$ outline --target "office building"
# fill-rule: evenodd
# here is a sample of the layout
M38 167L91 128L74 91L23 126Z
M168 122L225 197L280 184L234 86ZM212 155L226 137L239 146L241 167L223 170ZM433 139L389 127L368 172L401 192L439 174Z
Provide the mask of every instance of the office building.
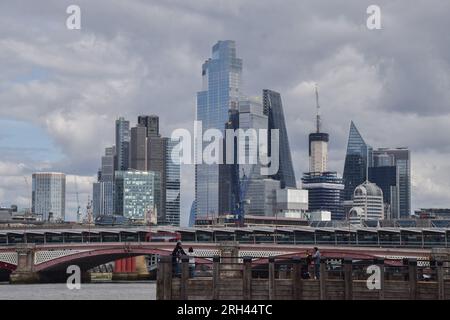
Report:
M160 209L160 195L161 191L160 186L160 178L159 173L150 171L116 171L115 176L115 208L116 214L121 215L131 220L139 222L147 222L154 219Z
M400 213L399 202L399 175L396 166L387 165L374 161L375 167L370 167L368 173L369 171L369 181L374 183L380 187L383 192L384 201L386 218L389 219L400 219L399 211Z
M303 174L302 183L302 188L308 191L308 206L310 212L321 211L327 211L331 212L331 220L341 220L345 219L343 204L343 192L344 188L343 179L335 172L325 172L319 173L312 172Z
M296 188L296 180L292 162L291 153L288 136L282 103L281 95L277 92L266 89L263 92L263 107L264 113L268 118L268 123L269 135L268 139L269 143L269 155L271 154L273 146L271 144L271 137L270 130L277 129L279 130L279 169L277 173L270 178L280 181L281 188Z
M213 46L212 51L212 57L205 62L202 67L202 77L203 83L201 91L197 93L197 101L196 120L202 122L202 136L205 131L212 128L224 132L225 125L229 119L229 109L237 110L240 96L240 88L242 68L242 60L237 58L235 41L227 41L220 41ZM196 207L195 211L198 219L202 219L206 217L217 217L219 213L219 164L202 164L196 164L195 171L195 198ZM203 142L202 151L206 146L208 142ZM197 158L196 161L198 163L202 160Z
M343 178L345 187L344 192L344 200L352 200L352 198L355 188L366 181L368 168L371 164L371 155L372 149L364 140L352 120L348 140L347 151L345 161Z
M164 223L170 225L176 226L180 226L180 206L181 196L180 169L179 148L176 146L179 146L179 141L174 141L168 138L167 142L166 155L166 159L165 163L166 167L165 174L166 172L165 199L165 218Z
M304 190L288 188L276 190L276 203L277 201L276 210L276 216L284 217L289 218L294 218L303 219L308 208L308 191Z
M93 197L92 210L94 217L109 215L114 215L114 180L115 164L114 160L115 156L115 147L110 147L105 149L105 153L101 160L101 168L98 174L98 180L93 185Z
M66 180L66 176L62 173L34 173L32 176L32 213L40 216L43 221L64 221L65 219Z
M398 177L398 185L397 183L398 193L395 194L398 198L398 215L395 211L392 218L409 218L411 215L411 159L410 150L407 148L380 148L373 151L374 165L378 166L385 165L393 166L396 168ZM389 180L389 177L385 178Z
M356 187L354 192L353 199L353 207L350 211L350 215L349 219L350 223L355 224L359 224L363 221L369 221L374 220L378 221L384 219L384 210L383 193L381 189L375 184L367 181L362 184Z
M115 168L118 170L129 170L129 160L130 156L129 152L130 144L130 122L121 117L116 120L116 145L115 143L116 151L116 159Z

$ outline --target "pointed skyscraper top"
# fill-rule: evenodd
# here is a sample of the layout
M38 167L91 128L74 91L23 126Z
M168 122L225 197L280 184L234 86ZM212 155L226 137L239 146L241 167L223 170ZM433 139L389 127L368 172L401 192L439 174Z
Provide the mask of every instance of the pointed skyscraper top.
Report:
M351 121L350 129L349 134L347 150L347 154L360 154L364 149L366 150L368 146L361 135L353 121Z
M320 133L321 125L320 110L319 97L318 90L318 86L316 83L315 87L316 103L317 114L316 117L316 132L319 133Z

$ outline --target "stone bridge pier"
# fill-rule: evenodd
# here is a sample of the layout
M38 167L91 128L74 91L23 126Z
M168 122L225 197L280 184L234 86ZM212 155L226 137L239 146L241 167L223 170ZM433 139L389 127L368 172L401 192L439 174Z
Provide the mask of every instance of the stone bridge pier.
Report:
M40 279L38 273L34 269L34 255L36 249L34 245L23 244L25 245L19 245L15 248L18 255L17 266L16 270L11 273L10 278L10 282L16 284L21 284L38 283Z

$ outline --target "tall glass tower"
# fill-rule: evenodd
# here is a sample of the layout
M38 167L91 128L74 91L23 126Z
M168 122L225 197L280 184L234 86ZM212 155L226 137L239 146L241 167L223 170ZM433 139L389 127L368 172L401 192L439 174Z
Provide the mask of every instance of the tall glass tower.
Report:
M368 168L371 164L370 158L371 160L372 148L368 145L367 145L352 120L351 124L348 142L343 176L345 188L344 191L344 200L351 200L354 192L355 188L365 182L367 178L367 172Z
M202 122L202 134L208 129L217 129L224 132L225 125L228 121L228 114L229 110L237 110L239 101L242 66L242 60L236 57L236 45L234 41L226 40L228 41L220 41L213 46L212 51L212 57L205 62L202 67L202 74L203 82L202 91L197 93L197 112L196 116L197 120ZM195 183L196 214L197 218L210 218L217 217L219 213L219 165L215 164L210 165L204 164L196 164ZM202 151L207 143L203 142ZM196 159L196 163L200 163L200 159Z
M272 179L279 180L281 184L281 188L296 188L296 180L294 171L292 161L288 137L282 104L281 95L277 92L265 89L263 92L263 102L264 114L268 115L269 143L269 153L271 153L271 149L272 147L270 143L271 139L270 135L271 129L279 129L279 169L278 173L271 177Z

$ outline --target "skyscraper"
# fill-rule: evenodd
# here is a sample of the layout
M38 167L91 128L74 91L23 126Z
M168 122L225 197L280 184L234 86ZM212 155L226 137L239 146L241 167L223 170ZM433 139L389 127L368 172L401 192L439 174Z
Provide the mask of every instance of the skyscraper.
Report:
M335 172L327 172L329 134L322 132L321 123L319 97L317 85L315 89L316 107L317 112L316 117L316 130L309 135L309 154L310 172L304 174L302 178L302 185L303 189L308 190L308 208L310 212L327 211L331 212L331 220L341 220L345 218L343 206L343 193L344 187L342 178Z
M130 154L130 169L145 171L147 170L147 128L142 125L138 125L138 126L131 128Z
M367 177L367 172L371 157L372 149L364 140L352 120L351 123L346 154L343 178L345 187L344 192L344 200L352 200L353 194L356 187L366 181Z
M271 177L276 180L280 180L281 188L296 188L296 180L292 162L288 136L282 104L281 95L277 92L266 89L263 92L263 104L264 114L268 116L269 142L269 156L272 150L271 141L270 130L275 129L279 129L279 171Z
M396 165L379 165L382 163L377 163L377 161L373 161L375 166L369 168L369 181L374 183L382 189L383 193L383 200L385 204L385 209L386 215L388 219L396 219L400 218L399 211L400 213L399 202L399 174ZM374 160L376 159L374 156Z
M408 218L411 214L411 174L410 151L408 148L379 148L373 152L373 158L378 161L377 165L384 164L389 164L396 167L398 178L398 204L399 215L392 218ZM384 158L384 162L380 161Z
M180 190L181 186L180 181L180 164L179 153L177 147L179 142L168 139L167 141L166 154L166 158L165 163L166 167L165 172L166 172L165 187L165 223L171 225L180 226L180 200L181 195Z
M128 170L129 166L129 160L130 156L129 152L130 142L130 123L122 117L116 120L116 162L115 166L116 170Z
M171 156L171 152L175 145L167 137L162 137L159 131L159 117L155 115L148 116L142 115L138 117L138 122L137 126L131 129L130 157L130 169L142 171L150 171L160 173L161 193L159 199L158 224L179 224L180 173L179 163L172 161ZM167 203L167 197L170 197L170 204ZM166 210L171 210L168 217ZM170 186L168 186L168 179L170 179Z
M138 117L138 124L147 128L147 131L146 136L149 137L156 136L160 136L159 129L159 117L155 115L149 115L151 116L144 115L142 115Z
M197 120L202 122L202 135L207 130L211 128L217 129L224 133L225 123L228 123L228 113L230 109L237 109L240 95L240 87L242 68L242 60L236 57L236 46L234 41L226 40L228 41L220 41L213 46L212 51L212 57L203 64L202 69L203 86L201 91L197 93L197 105L196 116ZM219 213L219 164L196 164L195 183L196 215L201 218L210 217L217 217ZM207 143L203 141L202 149L203 151ZM197 163L201 160L196 159Z
M309 160L310 164L309 168L309 172L314 173L321 173L327 171L328 153L328 147L329 137L328 133L321 132L321 127L320 110L318 90L316 85L315 95L316 93L316 106L317 110L316 123L316 132L309 135Z
M105 153L102 157L101 164L101 169L99 173L98 180L97 182L93 184L93 214L96 218L97 216L110 215L114 215L114 174L115 170L114 165L115 151L115 147L110 147L105 149Z
M42 173L34 173L32 176L32 213L41 216L44 221L54 220L55 221L65 221L65 207L66 185L66 176L62 173Z

